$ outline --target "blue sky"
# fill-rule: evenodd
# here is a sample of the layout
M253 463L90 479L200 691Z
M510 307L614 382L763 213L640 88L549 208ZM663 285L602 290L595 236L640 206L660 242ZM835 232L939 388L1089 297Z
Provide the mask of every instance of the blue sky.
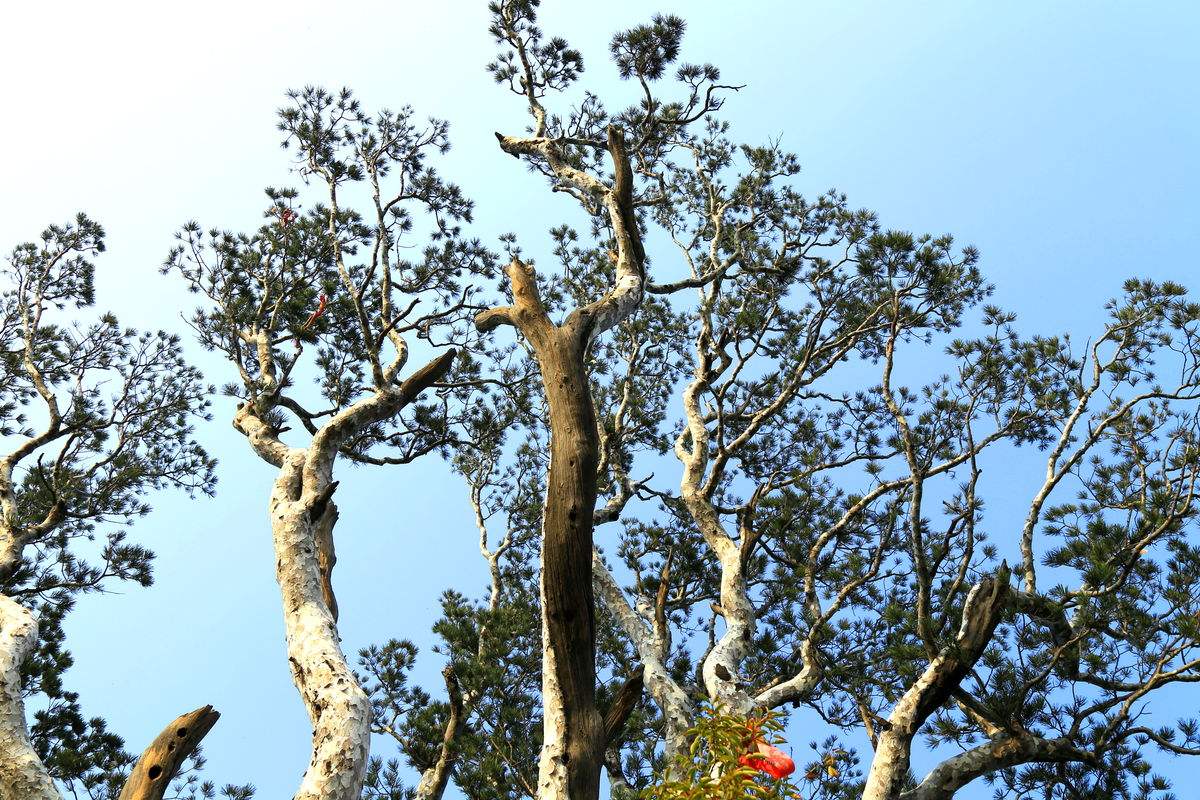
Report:
M543 26L583 50L591 86L623 93L605 56L608 36L661 10L689 20L684 59L717 63L729 81L747 84L725 107L737 137L753 143L777 136L806 166L800 183L811 195L835 185L891 227L952 234L979 247L999 304L1018 313L1022 331L1090 333L1100 324L1102 305L1129 275L1176 279L1200 289L1200 200L1200 7L1193 3L765 2L608 2L601 5L545 0ZM291 182L272 119L286 89L308 83L352 87L369 107L413 105L419 113L450 119L454 148L441 169L478 200L477 234L487 241L515 229L533 256L545 245L544 231L576 212L496 148L492 131L518 132L524 124L521 102L493 85L482 68L492 55L484 2L216 3L27 3L7 10L0 48L0 80L6 105L0 151L8 154L0 197L0 250L82 210L107 226L109 250L99 264L98 304L133 326L180 329L179 312L193 304L180 285L156 272L181 222L251 228L265 207L261 187ZM308 724L287 673L266 510L271 473L228 425L231 407L221 399L200 437L221 460L221 485L215 501L162 496L135 535L159 553L156 586L86 599L68 623L68 641L78 663L69 675L88 712L104 716L138 750L175 714L211 702L224 714L206 744L212 778L257 783L263 798L290 797L306 764ZM354 471L339 490L337 585L346 650L401 635L427 646L439 592L449 584L472 593L485 581L462 485L431 459L416 469ZM216 384L231 377L218 362L192 350ZM425 658L417 678L436 687L438 663ZM1194 692L1183 699L1193 712L1200 702Z

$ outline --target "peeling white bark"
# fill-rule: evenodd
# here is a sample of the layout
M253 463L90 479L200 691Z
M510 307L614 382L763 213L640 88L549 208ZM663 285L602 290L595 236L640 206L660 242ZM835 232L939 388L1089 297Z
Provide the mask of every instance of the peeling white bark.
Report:
M566 703L557 678L557 654L551 642L547 616L542 614L542 639L544 646L542 670L543 712L543 745L539 754L537 793L538 800L570 800L567 749L567 725L565 711ZM544 578L538 582L542 607L546 608Z
M326 570L333 566L332 527L337 512L331 498L336 485L332 479L334 461L346 440L370 424L392 418L448 370L457 353L450 348L416 371L398 386L381 389L337 413L315 433L308 449L290 449L266 421L265 411L250 404L240 405L232 422L262 459L280 470L272 490L269 507L276 560L276 576L281 590L289 666L313 727L311 760L294 800L359 800L368 759L372 716L368 697L355 678L342 651L336 625L336 606ZM258 333L261 371L273 385L276 374L265 332Z
M798 700L812 693L823 676L823 672L816 654L816 649L810 636L801 647L801 654L803 665L799 673L787 680L761 692L755 699L756 704L765 708L776 708L788 702Z
M704 659L701 671L707 694L711 700L733 713L746 715L753 711L755 701L738 683L738 671L752 640L756 627L756 614L747 594L740 547L727 533L705 490L705 474L708 463L709 434L699 399L708 382L708 362L702 348L698 348L695 376L682 395L687 427L676 442L675 451L684 468L680 486L680 496L710 550L717 558L721 567L720 590L721 608L726 630Z
M371 710L368 697L356 680L341 649L335 621L323 598L316 539L319 520L312 520L311 498L301 498L300 487L306 452L301 450L290 452L272 491L270 509L276 560L276 574L282 595L287 649L292 676L313 725L311 761L294 800L359 800L369 751Z
M879 735L861 800L896 800L909 770L912 741L919 726L917 710L921 700L931 689L944 670L944 659L940 657L931 663L896 705L888 720L889 726Z
M622 260L618 260L618 274L613 288L605 298L591 306L595 312L589 338L594 339L604 332L617 326L627 318L640 306L643 295L643 278Z
M725 531L714 508L699 488L697 476L703 473L703 447L707 446L696 445L686 470L681 489L682 499L710 549L718 559L721 568L720 587L721 609L726 629L705 658L701 670L707 694L711 700L733 713L745 715L752 712L756 702L739 683L738 676L741 663L745 657L756 630L756 614L747 592L740 547ZM689 420L694 416L689 406Z
M694 708L686 693L671 676L665 665L663 643L657 641L648 627L630 604L598 552L593 551L593 582L596 594L617 620L623 631L631 640L643 665L643 678L645 685L664 717L666 723L664 756L669 764L676 753L687 747L686 733L693 723Z
M1034 762L1054 762L1089 761L1093 756L1075 747L1068 739L1046 739L1030 735L1016 737L1001 735L992 741L963 752L940 763L927 775L915 789L902 795L902 800L952 800L957 791L979 777L1007 767Z
M10 598L0 594L0 798L19 800L63 800L33 748L28 734L20 682L20 666L36 647L38 636L38 622L33 614Z

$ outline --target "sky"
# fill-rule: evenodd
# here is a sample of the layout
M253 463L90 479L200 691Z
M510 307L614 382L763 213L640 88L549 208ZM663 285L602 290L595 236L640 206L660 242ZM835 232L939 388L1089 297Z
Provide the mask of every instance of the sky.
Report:
M610 0L602 4L544 0L543 27L584 52L587 82L605 93L628 93L605 56L610 35L665 11L688 19L683 60L716 63L730 82L746 85L724 108L738 138L752 143L779 138L805 165L799 185L811 195L836 186L891 227L943 233L979 247L999 305L1018 313L1021 331L1086 335L1101 325L1103 304L1130 275L1177 280L1200 289L1200 200L1200 6L1190 2L743 2ZM492 131L519 133L526 121L520 101L494 85L482 67L493 57L484 0L360 2L23 3L7 6L0 35L0 86L6 106L0 141L5 160L0 197L0 251L34 238L44 226L85 211L108 229L108 251L98 263L97 303L130 325L186 331L179 314L194 304L176 280L157 274L176 229L187 220L236 229L256 226L265 203L261 187L294 183L273 122L286 89L303 85L348 86L371 108L412 105L420 115L449 119L454 147L440 168L478 201L475 234L492 243L505 230L521 233L528 253L549 255L544 232L576 212L496 147ZM287 672L266 509L272 474L230 426L230 403L220 398L199 437L221 461L219 495L210 501L161 494L133 537L157 551L156 585L85 598L66 626L76 665L68 677L90 714L102 715L138 751L176 714L210 702L224 715L205 743L211 778L258 785L262 799L291 796L307 763L308 724ZM355 471L339 490L337 589L346 651L395 636L413 638L427 652L439 593L449 585L474 593L485 581L463 485L430 459L418 469ZM191 347L190 353L217 385L233 377L221 363ZM415 677L429 687L439 686L437 658L424 657ZM1012 468L1015 509L1033 477ZM1164 772L1179 776L1185 765L1163 761ZM1194 712L1200 694L1181 698Z

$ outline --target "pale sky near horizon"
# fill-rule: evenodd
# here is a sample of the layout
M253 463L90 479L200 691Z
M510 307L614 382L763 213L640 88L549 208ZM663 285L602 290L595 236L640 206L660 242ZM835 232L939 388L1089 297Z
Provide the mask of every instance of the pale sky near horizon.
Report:
M1103 304L1130 275L1176 279L1200 291L1200 45L1200 6L1190 2L748 2L612 0L603 4L544 0L543 27L584 52L587 82L629 98L607 59L608 37L659 12L678 13L690 22L682 59L718 64L726 80L747 85L725 107L736 137L754 143L778 136L806 167L799 184L812 196L834 185L893 227L954 235L979 247L999 305L1018 313L1021 331L1088 335L1101 324ZM241 229L256 227L264 204L262 186L293 183L273 122L285 89L310 84L351 87L369 108L414 106L418 113L449 119L454 147L440 169L478 201L476 234L492 245L501 231L516 230L531 252L548 254L544 231L576 212L496 147L492 131L519 132L525 121L521 101L495 86L482 67L493 57L484 0L443 2L10 3L0 14L0 79L5 107L0 149L6 156L0 199L0 251L84 210L108 228L108 251L98 262L98 305L132 326L186 331L178 315L195 304L178 283L156 271L184 221ZM136 752L174 715L209 702L224 715L204 744L214 781L255 783L263 800L291 796L306 765L308 724L287 672L266 510L271 474L230 427L230 402L220 398L199 437L221 461L218 497L209 501L162 494L132 536L158 552L155 586L83 599L66 626L76 665L67 676L89 714L102 715ZM339 493L337 585L346 651L395 636L413 638L424 648L417 681L437 691L440 663L427 652L439 593L449 585L474 595L485 580L463 487L433 458L418 469L348 472ZM189 350L217 385L233 377L194 345ZM1162 756L1161 769L1178 778L1185 766ZM1200 707L1200 693L1183 695L1192 714ZM798 753L808 739L796 730Z

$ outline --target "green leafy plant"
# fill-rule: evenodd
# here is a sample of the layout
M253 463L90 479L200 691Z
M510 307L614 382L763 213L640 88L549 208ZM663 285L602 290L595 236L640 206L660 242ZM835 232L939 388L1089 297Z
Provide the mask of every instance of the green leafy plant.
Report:
M782 713L767 710L762 716L742 716L725 712L722 708L706 704L700 708L695 726L688 730L690 745L686 751L681 751L667 768L662 781L648 787L639 794L641 800L713 800L720 798L801 798L799 790L787 777L775 778L758 768L757 763L765 757L754 749L759 742L774 746L784 744Z

